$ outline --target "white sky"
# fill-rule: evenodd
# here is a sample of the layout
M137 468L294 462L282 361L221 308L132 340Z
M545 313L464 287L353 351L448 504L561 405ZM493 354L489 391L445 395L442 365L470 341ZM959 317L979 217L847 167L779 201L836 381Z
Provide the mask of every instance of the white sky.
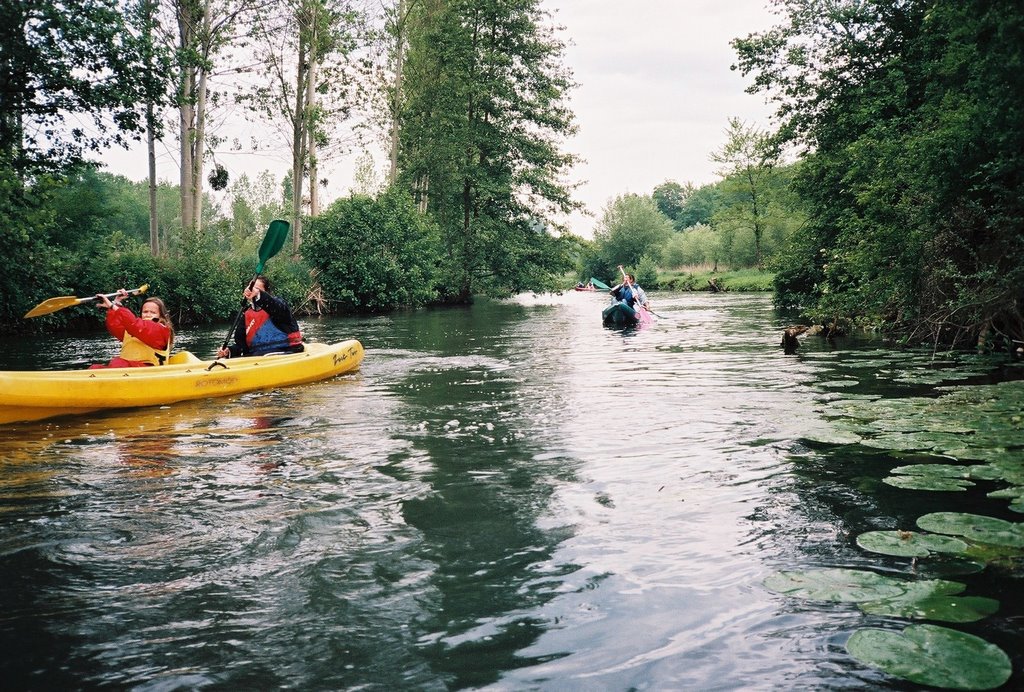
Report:
M729 40L766 29L776 21L761 0L546 0L544 5L555 12L555 21L566 28L561 35L568 44L565 59L579 85L569 100L576 115L579 132L564 148L586 159L572 173L568 182L582 182L575 195L593 215L573 215L568 221L573 233L589 238L606 204L623 193L650 194L656 186L668 180L699 185L716 180L710 153L722 145L728 118L733 116L767 129L771 112L761 96L744 93L749 81L729 69L736 59ZM251 177L268 168L280 179L291 164L285 141L276 146L272 136L258 156L220 149L215 160L228 168L233 179L245 171ZM131 152L109 151L102 158L111 171L139 181L147 177L144 147ZM356 151L335 162L325 174L332 180L324 196L327 202L349 192L355 160L361 152ZM177 153L170 139L158 153L158 178L178 182ZM257 128L243 121L239 112L236 119L217 133L247 139ZM387 166L383 152L372 153L381 179Z

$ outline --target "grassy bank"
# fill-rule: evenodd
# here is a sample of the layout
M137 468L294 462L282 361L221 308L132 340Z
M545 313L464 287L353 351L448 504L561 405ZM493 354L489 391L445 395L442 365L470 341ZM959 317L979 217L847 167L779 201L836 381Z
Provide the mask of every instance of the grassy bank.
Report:
M712 271L712 267L688 267L682 269L667 271L659 271L657 290L691 290L702 291L711 290L711 282L715 283L721 290L743 292L773 291L772 281L775 273L754 269L743 269L728 271Z

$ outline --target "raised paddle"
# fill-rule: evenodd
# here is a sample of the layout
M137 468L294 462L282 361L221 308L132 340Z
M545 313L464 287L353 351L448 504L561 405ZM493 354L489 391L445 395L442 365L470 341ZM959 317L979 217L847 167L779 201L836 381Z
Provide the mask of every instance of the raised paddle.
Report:
M25 314L23 318L31 318L52 313L65 308L97 300L100 296L92 296L79 298L74 296L63 296L59 297L50 298L42 302ZM145 293L148 289L148 284L145 284L128 292L130 295L137 295ZM110 299L119 295L118 292L105 294L103 297Z
M629 286L634 295L637 299L637 302L639 302L634 283L629 278L622 265L618 266L623 278L623 283ZM636 311L638 314L641 309L662 319L662 316L650 309L648 303L642 303Z
M279 252L285 242L289 228L289 222L282 220L273 220L270 225L258 252L258 261L254 275L248 284L248 289L252 288L256 280L262 272L267 261ZM245 310L246 301L243 297L241 307L221 347L226 349Z

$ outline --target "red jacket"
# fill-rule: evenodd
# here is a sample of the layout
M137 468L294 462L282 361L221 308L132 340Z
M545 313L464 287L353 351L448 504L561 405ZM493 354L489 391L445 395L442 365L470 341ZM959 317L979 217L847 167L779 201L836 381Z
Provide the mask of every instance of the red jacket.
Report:
M155 364L162 362L169 350L171 333L168 327L160 322L135 316L130 309L120 306L117 310L111 309L106 312L106 325L110 334L123 343L121 358L134 365ZM147 352L138 342L143 344L158 353ZM131 337L138 340L129 344Z

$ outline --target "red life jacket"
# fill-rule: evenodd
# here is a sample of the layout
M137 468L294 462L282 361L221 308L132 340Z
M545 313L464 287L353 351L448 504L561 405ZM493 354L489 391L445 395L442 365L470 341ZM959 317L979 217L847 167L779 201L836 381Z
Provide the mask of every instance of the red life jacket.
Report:
M289 350L302 343L302 335L300 331L286 333L276 326L270 318L269 313L264 310L254 310L250 309L245 312L246 325L245 329L247 349L250 355L262 355L275 352Z

